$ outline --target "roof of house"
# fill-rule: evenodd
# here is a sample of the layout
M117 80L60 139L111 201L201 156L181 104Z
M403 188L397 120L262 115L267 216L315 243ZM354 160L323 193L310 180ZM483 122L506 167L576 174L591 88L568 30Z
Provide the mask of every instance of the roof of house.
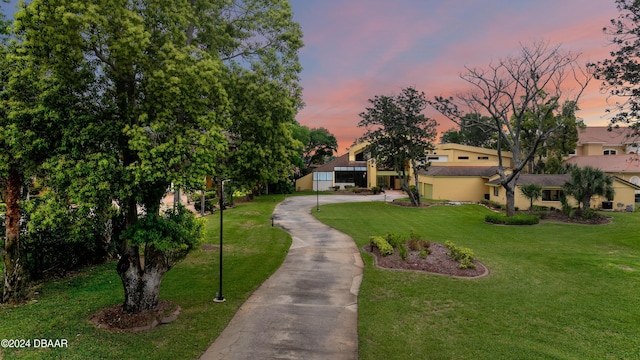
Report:
M360 167L368 165L366 161L349 161L349 154L347 153L340 156L331 161L320 166L313 170L313 172L333 172L336 167L359 166Z
M566 160L565 163L574 164L580 167L588 166L599 169L605 172L609 173L640 172L640 154L624 154L622 155L603 155L581 156L573 156Z
M578 145L589 143L599 143L613 145L633 144L639 142L637 135L634 135L634 130L628 127L614 128L610 129L606 126L590 126L583 129L578 129Z
M571 178L569 174L521 174L516 182L516 186L520 186L528 184L534 184L549 188L560 188ZM622 183L635 189L640 189L640 186L634 184L616 176L613 176L613 179ZM500 179L498 178L487 183L487 185L496 186L500 186Z
M431 165L426 169L419 170L418 174L422 175L431 176L438 176L449 177L458 176L462 177L466 176L470 176L489 177L495 175L497 172L498 167L496 166L485 167L477 166L435 166Z
M561 187L570 179L570 175L566 174L521 174L516 182L516 186L519 186L529 184L534 184L539 185L545 187ZM498 178L487 183L487 185L491 185L496 186L500 185L500 179Z

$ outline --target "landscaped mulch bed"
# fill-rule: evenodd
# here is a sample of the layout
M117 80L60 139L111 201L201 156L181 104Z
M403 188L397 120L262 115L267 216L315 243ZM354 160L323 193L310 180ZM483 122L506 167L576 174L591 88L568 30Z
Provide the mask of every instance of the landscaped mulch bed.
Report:
M420 271L430 273L457 277L470 278L486 276L489 272L487 268L481 263L475 260L473 262L477 268L460 269L458 262L454 260L449 256L450 252L444 245L437 243L431 243L429 248L431 252L427 257L423 258L420 256L418 251L413 251L409 250L406 260L403 260L397 251L390 255L382 256L376 246L366 245L362 248L368 253L374 255L376 266L380 268L398 270Z
M139 313L131 314L124 312L121 304L116 305L106 308L100 310L91 317L91 321L97 328L104 329L115 331L142 331L151 329L157 326L169 323L176 320L181 311L181 307L169 301L160 300L157 307L155 309Z

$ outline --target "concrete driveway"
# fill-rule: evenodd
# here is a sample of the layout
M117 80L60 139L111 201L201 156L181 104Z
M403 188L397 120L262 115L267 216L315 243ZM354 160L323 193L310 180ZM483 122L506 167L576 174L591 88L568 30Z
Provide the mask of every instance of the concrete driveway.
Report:
M317 221L309 212L316 211L316 196L304 196L287 198L274 209L275 223L291 234L293 241L287 257L281 267L250 296L240 308L226 328L202 356L204 360L257 359L358 359L357 314L357 296L362 277L363 263L358 249L352 238ZM320 204L351 202L390 201L403 195L397 193L385 195L362 196L352 195L319 196Z

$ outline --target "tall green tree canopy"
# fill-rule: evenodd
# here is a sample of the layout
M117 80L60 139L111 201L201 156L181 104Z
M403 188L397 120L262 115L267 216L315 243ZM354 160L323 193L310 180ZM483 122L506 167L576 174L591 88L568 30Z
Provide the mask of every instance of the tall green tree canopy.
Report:
M117 268L125 289L124 309L132 313L156 307L161 277L198 241L198 228L180 208L161 217L160 201L170 183L200 189L206 175L225 176L229 171L221 163L228 163L228 141L241 129L256 130L244 124L262 121L269 125L262 140L268 142L274 134L286 134L285 123L293 118L292 114L300 105L298 50L302 45L300 26L293 21L288 2L282 0L194 1L123 1L107 0L90 3L74 0L43 1L35 0L28 3L16 17L16 29L24 41L25 49L64 84L82 84L83 91L75 94L76 100L88 104L84 124L88 142L77 141L78 125L73 123L63 128L65 146L50 169L61 171L55 177L66 179L66 189L73 192L78 201L105 201L89 185L100 184L97 190L109 194L118 205L124 220L124 229L119 246L120 258ZM77 177L78 167L69 165L69 161L80 161L80 169L98 169L103 171L88 172L86 177ZM281 145L262 144L277 156ZM248 99L240 89L250 90L259 99ZM141 260L140 251L144 251L144 266Z
M562 108L560 104L566 101L576 106L579 98L591 78L587 70L578 64L578 55L563 50L559 47L551 47L545 42L537 42L529 46L522 46L519 56L508 57L484 68L469 68L461 77L470 84L471 90L452 97L437 97L429 103L438 111L451 120L459 124L465 119L467 114L484 114L492 119L490 130L498 135L497 142L500 182L507 192L507 215L515 215L515 185L519 175L535 155L539 148L558 128L557 122L551 121ZM502 152L504 148L508 149L513 155L513 165L503 162ZM565 93L569 82L577 87L577 91L573 92L571 98ZM525 139L525 134L532 134L530 138Z
M433 143L437 134L436 130L437 124L435 120L427 118L423 113L427 104L425 94L411 87L403 88L399 95L391 96L379 95L369 100L371 107L367 107L365 111L360 114L361 120L358 126L366 129L365 133L359 140L370 143L365 150L378 165L394 169L402 180L402 189L408 193L414 206L420 206L420 198L419 193L412 191L409 186L408 174L409 166L413 169L414 177L414 187L418 189L418 170L427 166L426 157L426 151L433 149Z
M444 132L441 137L441 143L454 143L476 147L491 148L495 148L495 144L497 139L497 134L491 131L492 119L486 116L482 116L479 114L465 114L460 120L459 129L452 128Z
M609 102L610 108L606 111L612 114L611 125L627 124L633 126L637 132L640 125L637 121L640 117L640 60L637 55L640 50L640 2L631 0L615 0L616 6L620 13L617 19L611 19L609 26L603 28L604 33L610 36L610 42L616 48L610 52L610 58L601 61L591 65L594 70L595 78L602 81L601 88L609 94Z
M331 160L337 150L338 145L335 136L326 129L322 127L318 128L311 128L296 123L294 127L294 138L303 144L299 154L300 160L298 163L300 168L300 176L303 176L311 172L312 166L322 165Z

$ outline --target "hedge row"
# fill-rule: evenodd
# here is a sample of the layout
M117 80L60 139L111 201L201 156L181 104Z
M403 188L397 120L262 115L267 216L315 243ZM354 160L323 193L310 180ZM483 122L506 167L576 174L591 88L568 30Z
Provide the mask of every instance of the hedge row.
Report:
M514 225L534 225L539 223L539 218L537 215L529 214L517 214L508 218L505 214L490 214L485 216L485 221L489 223L495 224Z

